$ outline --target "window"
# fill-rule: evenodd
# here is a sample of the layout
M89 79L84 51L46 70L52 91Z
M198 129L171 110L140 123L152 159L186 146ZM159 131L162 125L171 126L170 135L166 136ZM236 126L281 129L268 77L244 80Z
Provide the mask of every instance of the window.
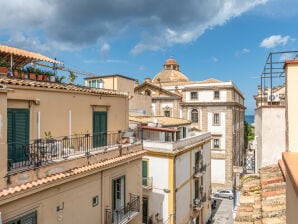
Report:
M125 176L123 176L119 178L113 180L113 186L112 184L113 190L113 210L117 210L123 207L124 207L125 203Z
M214 99L220 99L220 92L218 91L214 91Z
M148 186L148 160L142 160L142 185L144 186Z
M98 196L94 196L92 199L92 206L94 207L98 205Z
M102 79L98 80L92 80L88 81L88 86L94 88L104 88L104 84L103 86L104 83Z
M220 120L219 113L214 113L213 116L213 125L219 125L220 124Z
M198 92L191 92L191 100L199 99L198 98Z
M164 116L166 117L170 117L170 113L171 115L170 111L166 110L168 111L164 111Z
M194 109L191 111L191 121L194 123L198 123L198 110Z
M29 214L23 216L11 221L10 221L5 224L37 224L37 212L35 212L37 211L33 212Z
M151 91L149 90L145 90L145 95L150 96L151 96Z
M220 139L216 138L214 139L213 140L213 148L215 149L219 149L220 147Z

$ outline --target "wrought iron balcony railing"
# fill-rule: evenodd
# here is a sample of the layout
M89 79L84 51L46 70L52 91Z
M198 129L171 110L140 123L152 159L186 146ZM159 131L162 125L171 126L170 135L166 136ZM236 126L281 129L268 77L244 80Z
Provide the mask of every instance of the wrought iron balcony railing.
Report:
M193 173L194 178L197 178L205 174L206 170L206 165L195 164L194 171L194 175Z
M130 201L123 207L116 210L106 209L105 212L105 224L125 224L127 223L137 215L140 211L140 197L136 195L130 193Z
M105 151L114 146L116 147L119 146L119 151L120 157L122 153L121 149L120 144L124 142L122 136L123 136L123 133L117 133L106 133L86 134L63 137L42 139L38 139L29 144L12 143L8 143L8 170L21 169L23 168L38 167L54 161L64 160L72 156L78 155L87 156L93 153L100 151ZM129 143L127 141L124 143Z
M143 188L148 189L152 189L153 183L153 177L144 177L146 178L142 178L142 184Z

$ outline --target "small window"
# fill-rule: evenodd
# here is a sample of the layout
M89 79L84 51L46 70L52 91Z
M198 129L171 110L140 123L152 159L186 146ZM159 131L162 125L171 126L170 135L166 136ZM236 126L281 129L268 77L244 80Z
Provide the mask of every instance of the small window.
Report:
M219 113L214 113L213 116L213 125L219 125L220 124L220 120Z
M220 92L218 91L214 91L214 99L220 99Z
M151 96L151 91L149 90L145 90L145 95L150 96Z
M170 117L171 114L170 111L164 111L164 116L166 117Z
M219 149L220 147L220 140L218 138L214 138L216 139L213 139L213 148L215 149Z
M98 196L94 196L92 199L92 206L94 207L98 205Z
M191 121L194 123L198 123L198 110L197 109L193 109L191 112Z
M191 100L195 100L198 99L198 92L191 92Z

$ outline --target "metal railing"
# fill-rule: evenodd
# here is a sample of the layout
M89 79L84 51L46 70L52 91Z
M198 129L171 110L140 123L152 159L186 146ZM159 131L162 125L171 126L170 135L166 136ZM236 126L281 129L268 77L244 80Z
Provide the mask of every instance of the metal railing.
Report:
M206 171L206 165L195 164L195 167L193 168L194 170L194 176L203 175Z
M106 150L110 147L115 146L119 144L123 134L124 133L119 132L115 133L107 133L85 134L62 137L55 138L39 139L35 140L31 143L27 144L13 143L8 143L8 170L9 170L33 167L38 167L46 164L53 161L61 159L66 159L71 156L80 154L83 155L90 155L90 153L95 152L99 150ZM121 147L119 147L119 153L121 157L122 152Z
M153 177L144 177L146 178L142 178L142 183L143 187L150 189L152 188L153 184Z
M105 224L122 224L126 223L135 215L140 211L140 197L136 195L130 193L130 201L124 206L116 210L106 209L105 212Z

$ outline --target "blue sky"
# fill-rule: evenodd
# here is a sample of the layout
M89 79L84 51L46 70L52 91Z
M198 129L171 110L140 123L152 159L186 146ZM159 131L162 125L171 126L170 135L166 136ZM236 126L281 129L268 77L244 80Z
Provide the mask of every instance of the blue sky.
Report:
M252 95L256 94L260 76L266 59L269 52L294 50L298 50L297 44L298 32L297 26L298 14L298 1L294 0L189 0L185 1L171 0L158 1L154 0L89 0L81 1L75 0L53 1L39 0L28 0L8 1L0 0L0 6L4 9L0 16L0 43L38 52L57 59L63 61L68 68L94 73L99 75L114 74L120 74L138 79L141 83L145 77L153 77L161 70L165 60L172 56L179 62L181 71L192 80L197 81L213 77L225 81L232 80L244 94L246 98L245 104L247 108L246 114L253 114L255 105ZM77 83L83 84L82 76L77 79Z

